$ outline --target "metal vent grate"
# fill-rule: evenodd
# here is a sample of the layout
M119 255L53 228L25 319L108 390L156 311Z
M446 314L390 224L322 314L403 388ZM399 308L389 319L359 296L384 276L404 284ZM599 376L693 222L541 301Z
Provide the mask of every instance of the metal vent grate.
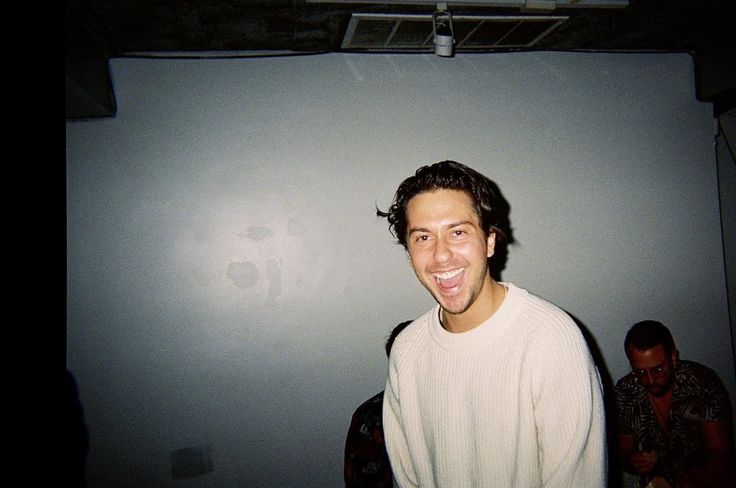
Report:
M565 16L485 16L453 15L452 19L455 37L455 51L487 50L513 48L529 48L569 18ZM433 27L431 14L393 14L353 13L340 48L347 50L366 50L429 51L433 49Z

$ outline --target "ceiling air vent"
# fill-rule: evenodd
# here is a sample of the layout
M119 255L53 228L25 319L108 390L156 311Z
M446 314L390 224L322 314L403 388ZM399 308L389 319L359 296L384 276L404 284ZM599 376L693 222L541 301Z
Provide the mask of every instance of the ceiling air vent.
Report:
M521 48L529 48L555 29L569 17L563 16L506 16L452 15L454 29L455 51L484 51L498 49ZM430 51L434 50L433 39L433 25L432 14L401 14L353 13L341 46L345 50L390 51Z

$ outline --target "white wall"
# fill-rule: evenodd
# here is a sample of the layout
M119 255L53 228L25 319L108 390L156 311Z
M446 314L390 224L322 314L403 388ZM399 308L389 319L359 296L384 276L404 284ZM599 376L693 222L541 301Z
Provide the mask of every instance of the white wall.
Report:
M519 244L511 249L503 278L552 301L573 314L590 333L602 355L601 369L614 380L629 370L620 345L629 326L640 319L659 319L671 326L683 357L704 362L719 372L734 399L736 392L724 282L711 105L696 102L692 59L686 54L519 53L459 56L334 54L321 56L230 60L112 60L111 67L119 113L111 119L67 123L68 183L68 368L76 375L91 435L89 478L91 487L340 487L344 437L354 407L382 388L385 369L384 339L396 323L417 316L433 304L374 211L388 206L396 186L419 166L448 158L467 163L495 179L511 206L511 219ZM175 449L211 445L214 471L192 479L172 480L169 453Z

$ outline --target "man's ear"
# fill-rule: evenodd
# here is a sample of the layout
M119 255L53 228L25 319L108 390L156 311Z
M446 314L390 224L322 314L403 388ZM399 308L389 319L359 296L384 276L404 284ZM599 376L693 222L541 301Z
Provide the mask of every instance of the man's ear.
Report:
M672 363L673 365L677 365L677 363L679 360L679 352L677 349L673 349L671 353L671 357Z
M487 239L487 257L489 258L493 256L495 249L496 232L491 231L488 236Z

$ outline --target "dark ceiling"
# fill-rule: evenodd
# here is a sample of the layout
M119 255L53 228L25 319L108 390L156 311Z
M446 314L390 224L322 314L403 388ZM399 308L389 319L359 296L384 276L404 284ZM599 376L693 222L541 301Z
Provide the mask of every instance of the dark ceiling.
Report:
M374 3L314 3L303 0L102 0L66 0L66 114L68 119L111 116L115 113L114 99L106 64L110 58L144 53L171 54L233 53L247 51L340 52L342 40L353 12L432 13L436 4L421 5ZM718 114L736 107L736 0L631 0L626 8L604 8L558 7L549 14L569 16L568 20L533 46L533 50L596 51L671 51L692 53L695 60L697 98L714 103L714 113ZM455 5L448 2L448 8L453 14L522 15L531 13L516 7L488 7ZM580 0L567 0L566 5L578 4Z

